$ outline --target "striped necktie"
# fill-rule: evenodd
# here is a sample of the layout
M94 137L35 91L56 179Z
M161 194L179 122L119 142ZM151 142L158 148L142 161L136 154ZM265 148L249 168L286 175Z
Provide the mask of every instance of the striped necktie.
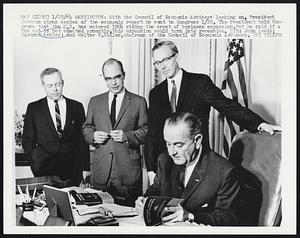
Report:
M170 102L172 110L172 113L176 112L176 87L175 82L176 81L172 80L171 79L172 87Z
M57 100L54 100L55 104L55 113L56 121L57 133L59 137L61 137L63 132L62 129L61 120L60 111L59 107L58 102Z

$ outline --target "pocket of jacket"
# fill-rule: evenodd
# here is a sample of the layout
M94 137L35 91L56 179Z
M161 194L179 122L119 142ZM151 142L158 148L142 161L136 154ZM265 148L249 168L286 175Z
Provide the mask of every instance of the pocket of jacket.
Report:
M129 155L131 160L136 160L141 159L141 157L140 153L133 151L135 152L130 152L129 150Z

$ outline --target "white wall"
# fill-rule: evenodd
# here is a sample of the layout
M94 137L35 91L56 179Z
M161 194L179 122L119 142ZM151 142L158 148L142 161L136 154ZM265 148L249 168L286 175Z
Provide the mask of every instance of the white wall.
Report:
M270 123L278 124L281 125L281 81L282 61L281 57L282 41L277 39L278 40L266 40L256 39L252 41L252 50L250 78L252 104L250 104L250 108L256 112L260 115L266 120Z
M45 96L45 94L41 85L39 76L42 70L48 67L58 67L62 72L65 83L64 90L64 95L79 101L83 103L85 110L91 96L104 92L106 88L104 79L100 76L101 72L101 67L103 63L109 56L107 39L89 40L66 40L34 39L26 40L15 40L14 57L14 77L15 99L15 109L20 113L24 114L28 103Z

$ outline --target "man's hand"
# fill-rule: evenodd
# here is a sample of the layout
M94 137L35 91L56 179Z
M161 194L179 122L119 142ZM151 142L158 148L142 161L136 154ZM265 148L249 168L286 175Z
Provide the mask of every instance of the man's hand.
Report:
M90 171L83 171L82 173L82 177L83 179L80 184L79 187L82 188L90 188L90 182L88 178L89 178L91 174L90 175Z
M179 205L175 207L165 207L164 210L165 213L171 213L171 214L164 217L162 219L163 222L175 223L176 222L183 222L184 214L184 210L181 205Z
M109 134L103 131L95 131L94 134L94 141L97 143L103 144L105 142L109 139Z
M114 130L110 132L110 135L114 141L119 142L121 142L122 143L127 141L127 138L124 132L122 131L124 130Z
M88 179L87 178L91 176L91 175L90 171L83 171L82 173L83 181L86 182L90 182L86 180Z
M282 131L281 127L276 125L273 125L265 123L261 123L258 127L259 132L260 131L264 131L267 132L271 135L272 135L276 132L274 131Z
M152 185L154 181L154 177L157 175L152 171L148 171L148 173L149 185Z
M140 215L144 214L143 213L144 204L145 200L145 197L140 196L140 198L139 196L135 202L135 211Z

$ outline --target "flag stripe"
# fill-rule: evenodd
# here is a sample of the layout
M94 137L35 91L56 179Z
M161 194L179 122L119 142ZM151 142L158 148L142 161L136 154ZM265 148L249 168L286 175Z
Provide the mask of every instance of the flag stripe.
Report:
M239 76L239 71L237 63L235 61L235 63L231 65L230 69L232 74L233 82L233 83L235 86L237 90L237 95L235 99L234 97L235 101L236 101L240 103L240 104L244 106L245 105L244 103L243 96L241 91L241 87L239 78L238 74Z
M242 94L242 97L244 101L244 104L247 108L248 106L247 89L246 87L244 71L242 64L240 60L239 60L236 62L238 66L239 76L240 86Z
M236 101L238 101L238 92L236 86L234 82L233 74L232 73L231 68L229 68L227 72L227 76L226 80L227 82L232 95L232 99Z

